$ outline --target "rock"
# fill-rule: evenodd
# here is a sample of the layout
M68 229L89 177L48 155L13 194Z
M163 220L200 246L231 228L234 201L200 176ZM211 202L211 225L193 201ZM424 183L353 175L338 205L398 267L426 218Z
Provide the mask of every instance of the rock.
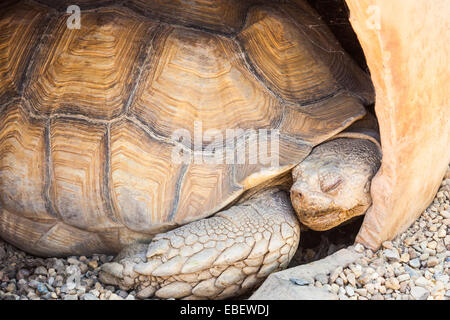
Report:
M432 250L436 249L437 245L437 242L436 241L432 241L428 243L427 246L429 249L434 249Z
M333 271L330 275L330 283L331 283L335 282L337 278L338 278L340 273L344 270L343 269L342 267L339 267Z
M419 277L419 278L414 281L416 282L414 282L416 286L425 287L427 287L429 283L429 279L428 281L425 277Z
M78 300L78 296L77 295L73 295L68 294L67 296L66 294L63 298L63 300Z
M83 294L80 298L80 300L99 300L98 297L90 293L87 293Z
M361 296L366 297L368 292L369 291L365 288L359 288L354 290L356 294L360 295Z
M400 259L400 257L398 251L394 248L392 249L387 249L383 251L383 256L390 261L399 261Z
M354 287L356 287L356 278L354 274L353 273L349 273L347 276L347 279L350 284Z
M426 300L430 294L428 290L422 287L418 286L413 286L415 287L412 287L410 292L413 298L417 300Z
M363 245L358 243L357 243L354 248L354 250L358 253L363 253L365 249Z
M80 261L78 260L74 257L71 257L67 259L67 262L72 265L76 265L80 264Z
M412 248L409 248L408 251L409 257L410 259L414 259L418 257L418 256L417 252Z
M94 260L92 260L88 262L88 267L90 267L92 269L97 269L98 267L98 261Z
M375 288L374 284L370 283L369 282L366 286L365 284L365 288L366 288L368 293L373 295L375 292Z
M116 294L125 299L128 295L128 293L126 291L120 290L116 292Z
M425 253L421 255L420 254L419 259L420 261L424 261L428 259L430 255L428 254L430 253Z
M44 295L49 293L47 286L45 284L39 283L36 289L37 289L37 290L40 295Z
M399 290L400 288L399 280L395 278L390 278L392 279L388 279L385 283L385 287L389 289L395 290Z
M420 268L421 265L420 262L419 258L416 258L411 260L410 259L409 264L410 266L417 269Z
M34 271L34 274L38 275L42 275L46 276L47 274L47 269L45 267L41 266L37 267Z
M366 272L367 273L363 273L358 279L358 282L364 285L370 283L372 279L371 278L371 274L370 274Z
M405 262L405 263L409 262L410 258L410 257L409 253L405 253L400 256L400 260L401 262Z
M6 287L6 291L12 293L16 291L16 285L12 282L10 282Z
M120 296L114 293L113 293L109 296L109 300L122 300L124 299Z
M427 267L433 267L439 264L439 260L435 257L430 257L427 261Z
M410 246L414 244L415 242L415 238L411 237L409 237L404 240L404 244L407 246Z
M26 269L23 269L23 268L19 270L16 275L16 279L18 280L23 279L27 279L30 275L30 271Z
M399 282L401 282L405 281L410 280L410 275L408 273L404 273L406 274L399 275L397 278Z
M382 244L382 246L386 249L392 249L390 250L394 249L394 247L391 241L384 241Z
M350 297L355 295L355 293L354 288L350 286L346 286L345 289L346 292L349 297L350 295Z
M338 294L339 290L339 286L337 284L333 283L331 286L331 290L329 290L335 294Z
M441 216L445 218L443 219L450 219L450 212L445 210L442 210L440 213Z
M149 286L139 291L136 295L137 298L141 299L145 299L150 297L153 296L156 290L153 287Z

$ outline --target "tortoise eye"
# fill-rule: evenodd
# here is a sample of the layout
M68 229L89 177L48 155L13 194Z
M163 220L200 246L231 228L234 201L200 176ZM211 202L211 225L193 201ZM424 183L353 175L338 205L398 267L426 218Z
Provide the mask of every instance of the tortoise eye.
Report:
M320 181L320 187L323 192L327 193L332 191L336 189L343 181L344 180L340 177L335 177L333 178L329 176L324 176Z

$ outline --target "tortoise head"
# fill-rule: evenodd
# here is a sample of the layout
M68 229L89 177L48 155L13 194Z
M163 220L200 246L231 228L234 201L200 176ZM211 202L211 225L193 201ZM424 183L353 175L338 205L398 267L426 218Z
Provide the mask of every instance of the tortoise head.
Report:
M380 167L381 157L379 149L373 142L362 139L340 138L325 143L316 147L310 155L292 171L294 183L291 189L291 201L300 221L313 230L322 231L328 230L356 216L364 214L371 204L370 187L371 179Z

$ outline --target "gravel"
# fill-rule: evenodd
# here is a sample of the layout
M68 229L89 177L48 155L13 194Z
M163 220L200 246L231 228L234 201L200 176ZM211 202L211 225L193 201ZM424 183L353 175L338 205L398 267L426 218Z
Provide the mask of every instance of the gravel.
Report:
M345 268L337 268L329 274L319 274L309 286L325 288L337 295L340 299L365 300L450 300L450 236L449 232L450 220L450 167L435 198L431 204L410 228L393 240L384 242L378 251L374 252L359 244L354 245L354 250L363 254L362 258ZM112 256L100 255L45 259L31 256L0 240L0 299L13 300L131 300L150 297L153 293L151 288L137 292L126 292L113 286L105 286L97 279L101 265L112 260ZM309 248L300 248L290 266L311 262L324 257L346 246L349 239L354 238L354 227L347 226L329 233L335 240L330 240L322 234L317 234L319 240L311 242ZM348 236L341 242L343 236ZM353 233L350 238L349 230Z
M134 300L136 295L135 291L127 292L111 286L104 286L98 279L99 268L103 263L111 261L113 257L104 255L94 255L90 257L81 256L77 257L73 256L66 259L50 258L45 259L31 256L6 243L0 241L0 299L11 300L118 300Z
M376 253L359 244L354 245L354 250L364 255L360 260L346 268L335 270L326 276L329 280L321 279L320 285L337 294L340 299L367 300L450 300L450 235L449 231L450 221L450 166L435 198L430 205L410 228L391 241L385 241Z

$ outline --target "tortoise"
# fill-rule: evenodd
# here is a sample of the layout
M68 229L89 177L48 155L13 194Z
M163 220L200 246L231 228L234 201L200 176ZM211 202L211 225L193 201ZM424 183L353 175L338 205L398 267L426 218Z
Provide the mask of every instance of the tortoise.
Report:
M178 0L150 1L131 0L117 4L112 1L81 1L81 28L69 28L66 1L37 0L3 3L0 17L0 237L29 253L41 256L89 255L95 253L117 254L115 261L103 265L100 277L103 282L115 284L126 290L135 289L139 297L220 299L239 295L257 286L268 275L287 266L299 244L300 222L314 230L326 230L364 213L370 205L370 180L377 171L381 158L375 123L365 108L374 102L374 92L369 76L361 70L342 48L315 11L302 1ZM264 144L270 155L261 152Z

